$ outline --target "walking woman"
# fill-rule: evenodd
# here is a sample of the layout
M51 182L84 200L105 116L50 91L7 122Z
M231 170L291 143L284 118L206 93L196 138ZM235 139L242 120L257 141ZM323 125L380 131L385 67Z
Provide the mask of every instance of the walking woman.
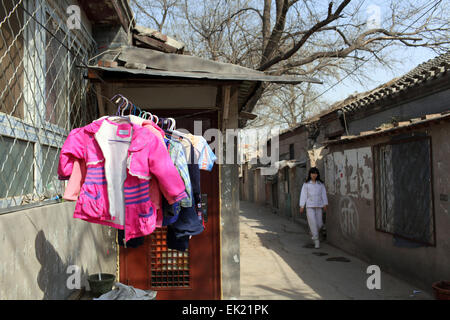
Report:
M319 170L315 167L312 167L309 171L306 181L302 187L299 204L300 208L300 214L302 214L306 208L307 219L315 246L315 248L320 248L319 232L323 225L322 211L326 212L328 203L325 186L323 182L320 178Z

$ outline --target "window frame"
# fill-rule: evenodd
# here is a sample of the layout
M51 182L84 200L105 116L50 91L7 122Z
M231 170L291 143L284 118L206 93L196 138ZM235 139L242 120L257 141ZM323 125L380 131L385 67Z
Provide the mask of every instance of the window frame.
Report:
M75 82L72 73L77 59L60 44L58 49L63 51L65 67L64 74L56 76L65 78L64 82L65 98L64 109L66 122L62 126L52 123L46 119L47 87L46 81L47 73L47 32L40 24L47 26L47 16L55 21L64 35L63 43L70 48L75 48L75 52L84 57L89 58L89 53L95 46L95 42L86 26L81 22L83 32L79 33L69 30L64 20L65 10L61 9L70 5L67 1L41 0L24 0L23 4L27 11L34 13L34 17L38 22L29 16L27 12L23 11L23 24L19 30L23 29L23 48L22 57L24 78L20 85L23 91L23 120L11 114L0 112L0 135L11 139L24 141L32 145L33 151L32 167L33 173L33 190L31 194L23 194L19 196L7 196L0 199L0 214L17 211L27 207L38 206L48 203L53 203L58 200L37 201L30 204L21 204L25 197L42 197L46 191L43 185L44 165L50 154L49 150L44 155L44 148L60 150L71 128L72 121L71 116L71 85ZM78 89L82 105L87 103L86 90L86 80L82 80ZM59 91L59 96L63 94Z
M374 172L373 177L374 203L374 227L376 231L387 234L412 242L433 247L436 247L436 225L434 187L433 160L432 137L428 135L423 135L423 132L414 132L410 136L372 145L373 163ZM432 215L431 220L433 224L433 229L430 236L431 242L426 242L404 236L397 233L385 230L378 227L378 220L383 219L377 215L384 215L379 211L380 199L379 190L381 193L380 184L380 162L379 151L382 146L400 144L422 140L427 140L429 148L430 186L430 193L431 203L430 214Z

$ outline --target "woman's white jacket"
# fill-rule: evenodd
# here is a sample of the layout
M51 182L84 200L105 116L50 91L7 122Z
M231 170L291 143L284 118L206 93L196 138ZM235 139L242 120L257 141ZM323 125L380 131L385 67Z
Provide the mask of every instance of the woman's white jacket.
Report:
M316 207L323 207L328 204L325 186L324 184L318 181L314 183L310 181L304 183L301 190L299 205L301 207Z

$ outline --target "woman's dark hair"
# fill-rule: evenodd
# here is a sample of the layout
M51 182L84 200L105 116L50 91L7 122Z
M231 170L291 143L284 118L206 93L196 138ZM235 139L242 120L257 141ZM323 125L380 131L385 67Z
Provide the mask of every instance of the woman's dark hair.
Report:
M321 180L320 175L320 173L318 169L316 167L312 167L312 169L311 167L308 173L308 176L306 180L306 182L309 182L311 179L311 174L313 173L317 174L317 176L316 181L320 181L321 183L325 183Z

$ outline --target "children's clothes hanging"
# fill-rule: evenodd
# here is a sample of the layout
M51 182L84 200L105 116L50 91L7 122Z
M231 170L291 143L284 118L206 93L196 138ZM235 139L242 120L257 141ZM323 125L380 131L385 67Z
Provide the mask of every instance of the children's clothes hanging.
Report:
M190 134L185 135L191 142L194 147L196 154L197 154L198 162L196 162L201 170L211 171L215 162L217 158L204 137Z
M167 231L166 242L167 240L167 246L169 249L181 251L186 251L189 247L189 241L191 236L183 236L178 238L176 237L176 233L173 227L169 225Z
M139 237L133 238L127 241L126 243L126 247L129 248L136 248L144 244L145 240L145 239L144 235L143 237ZM124 234L124 230L119 229L118 232L118 244L121 246L125 246L124 244L124 240L123 240L125 236Z
M203 211L201 207L201 197L200 174L200 170L198 166L195 162L195 155L193 146L190 144L190 153L191 157L188 165L190 178L192 186L192 206L188 208L182 207L178 216L170 219L170 223L167 232L167 245L169 249L173 249L183 251L187 249L190 237L200 234L204 230Z
M156 215L156 227L161 227L163 223L163 207L161 191L159 185L158 179L150 179L150 196L155 205ZM166 145L164 141L164 131L157 126L153 121L148 120L135 116L131 115L129 117L132 123L139 125L149 130L152 134L156 136L161 143L166 150Z
M132 123L139 125L148 129L159 138L162 143L164 143L164 139L163 138L165 134L163 130L156 125L153 121L148 120L132 115L129 116L129 117Z
M157 178L162 192L170 204L177 202L187 197L184 184L167 151L157 138L147 129L131 123L116 124L104 117L84 127L75 129L71 131L62 148L58 168L58 175L61 180L69 179L72 173L75 160L85 162L87 169L86 176L75 208L74 217L91 222L110 226L120 229L125 229L125 241L134 238L150 234L156 227L155 223L156 217L154 205L149 195L149 183L152 175ZM114 181L124 184L114 185ZM104 144L109 144L114 147L110 148Z
M63 195L63 199L67 201L77 201L80 191L85 179L86 173L86 169L85 162L75 158L73 165L72 173L68 179L67 185Z
M192 207L192 189L188 166L183 148L180 142L170 139L165 138L167 147L171 158L173 162L184 182L187 195L188 195L186 199L181 200L180 205L183 207Z

